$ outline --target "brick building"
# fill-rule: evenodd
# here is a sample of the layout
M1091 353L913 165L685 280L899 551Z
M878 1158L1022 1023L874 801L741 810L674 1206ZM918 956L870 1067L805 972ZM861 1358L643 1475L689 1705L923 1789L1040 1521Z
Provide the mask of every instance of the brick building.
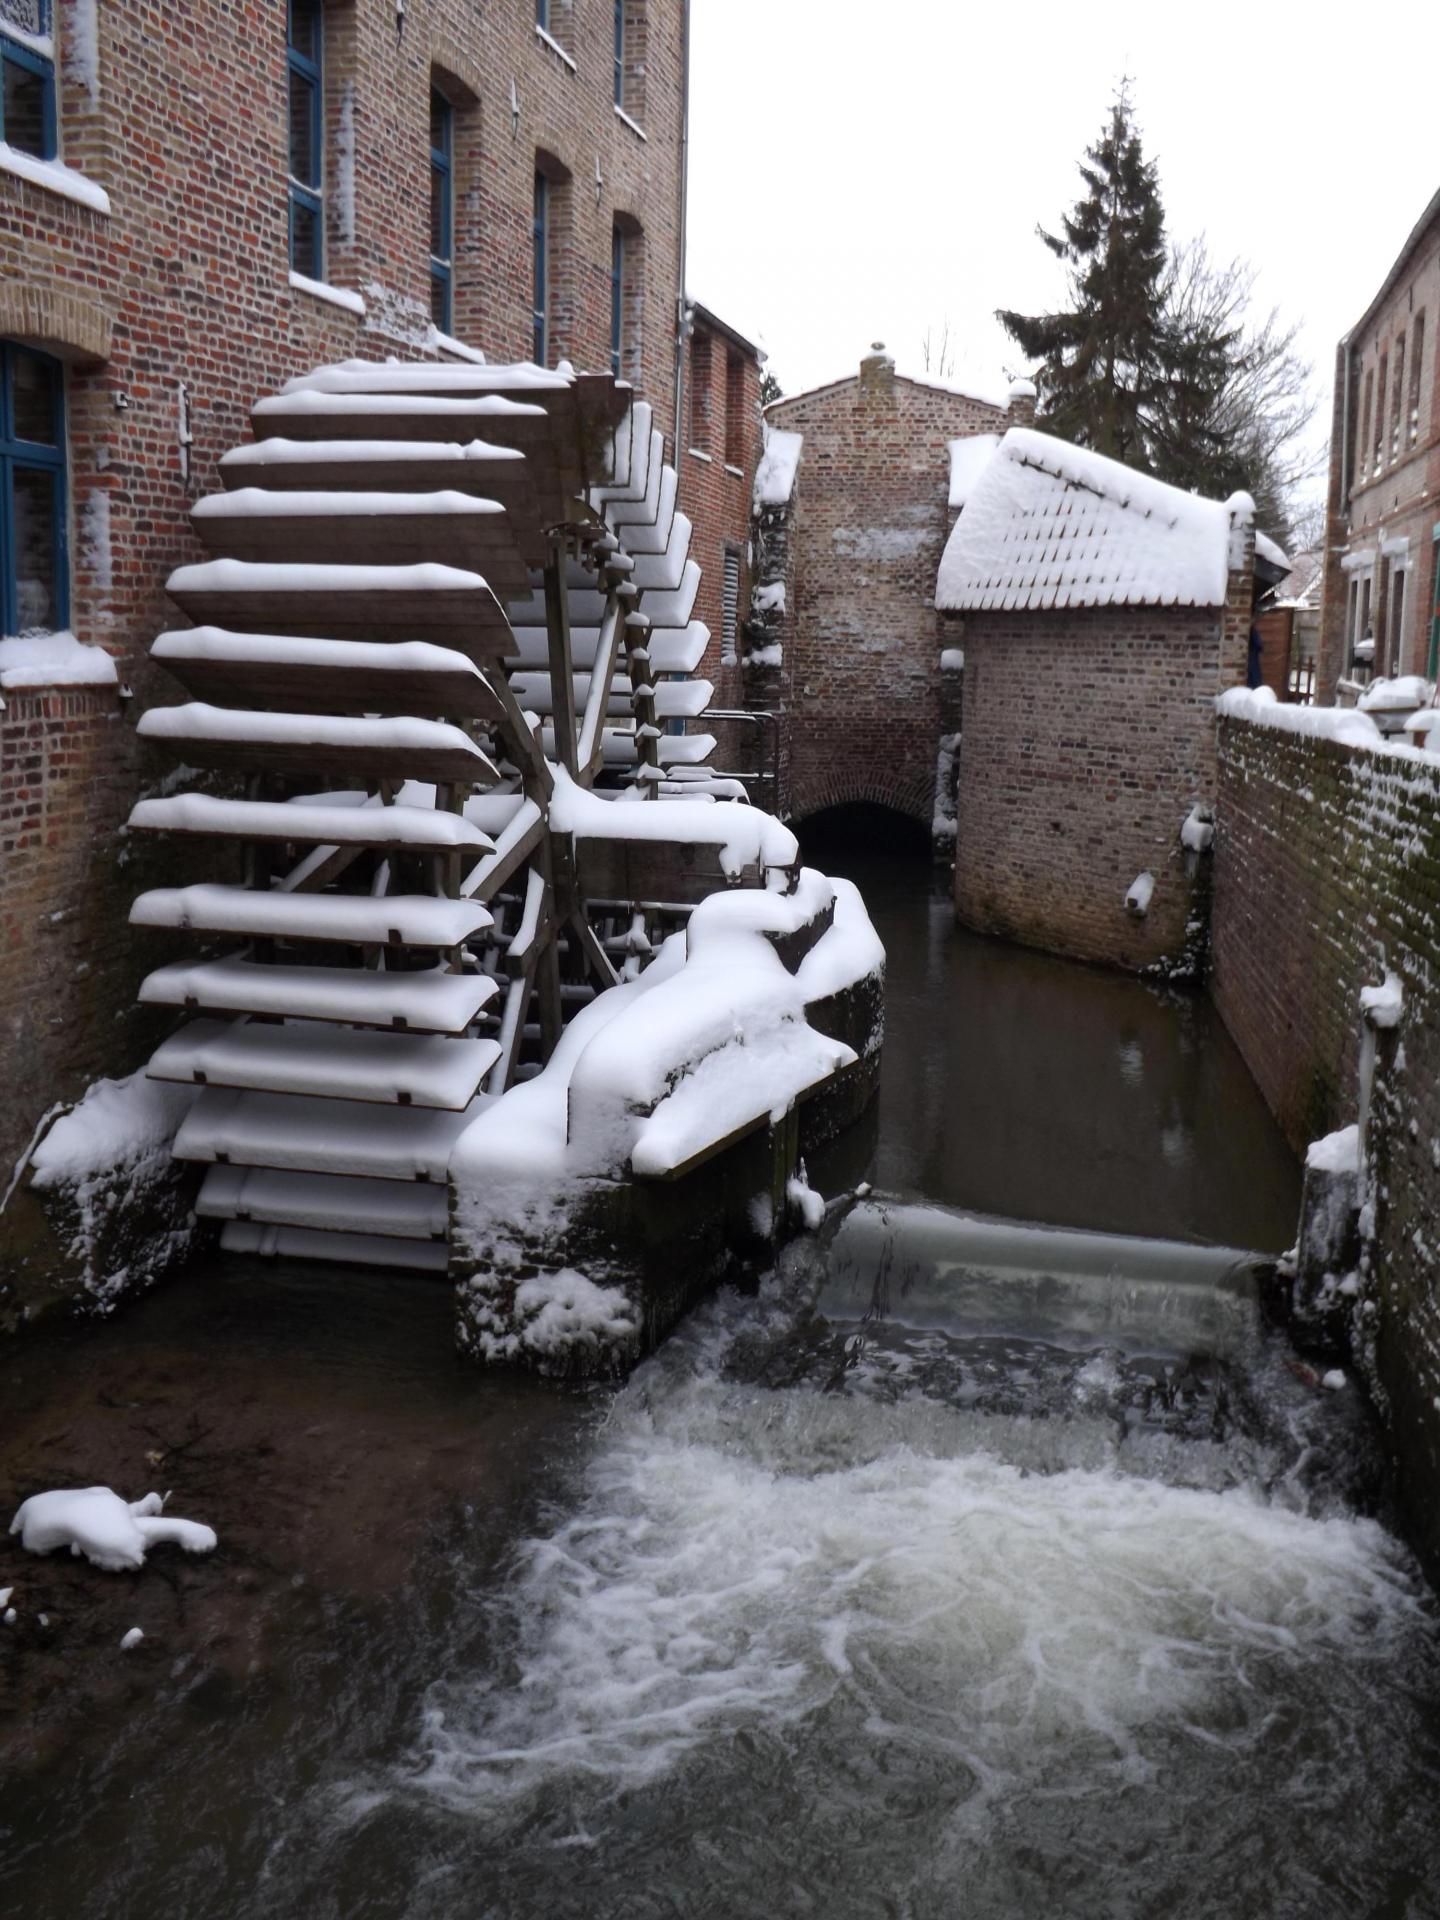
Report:
M134 985L156 956L125 920L152 859L122 831L131 801L160 775L133 734L139 710L174 691L153 685L144 649L176 617L163 586L173 567L200 556L186 518L194 498L216 488L219 454L247 437L250 404L303 369L352 357L494 357L617 367L654 406L672 459L680 400L687 10L682 0L627 0L617 11L560 0L289 0L202 0L180 9L157 0L0 0L0 633L0 902L0 1046L10 1095L0 1122L0 1158L10 1163L51 1101L74 1098L94 1075L135 1067L154 1036L134 1004ZM69 631L74 641L18 638Z
M765 420L785 452L778 489L762 485L756 497L756 580L749 625L748 704L779 713L784 756L783 813L800 821L832 805L861 802L890 806L929 829L936 810L937 743L958 724L946 714L940 655L945 639L932 594L949 526L950 443L1004 430L1006 406L941 381L898 374L893 359L879 347L862 361L857 375L771 404Z
M1223 505L1198 498L1034 430L1009 431L973 485L946 549L934 595L965 654L965 726L959 761L956 899L959 917L972 927L1049 950L1137 970L1194 971L1203 925L1199 855L1210 829L1192 810L1213 810L1216 786L1216 694L1245 680L1255 574L1254 504L1242 493Z
M761 442L760 380L764 356L758 347L701 303L692 301L687 314L689 329L684 387L688 418L678 459L681 505L694 527L690 549L701 570L694 613L709 629L711 637L698 672L716 687L715 708L734 711L743 707L744 686L739 663L739 625L751 591L750 511ZM730 770L756 765L755 743L743 726L706 721L721 743L717 766ZM756 787L753 798L768 805L770 794Z
M1436 524L1440 517L1440 426L1436 374L1440 337L1440 197L1435 194L1363 315L1338 347L1327 512L1326 566L1317 699L1333 702L1338 682L1352 672L1436 676L1440 664Z

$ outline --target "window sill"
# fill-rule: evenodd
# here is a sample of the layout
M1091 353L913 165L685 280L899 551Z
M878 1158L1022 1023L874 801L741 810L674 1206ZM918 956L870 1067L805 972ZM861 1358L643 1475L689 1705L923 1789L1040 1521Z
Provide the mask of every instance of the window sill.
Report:
M0 142L0 169L107 217L111 212L110 196L101 186L57 160L44 160Z
M430 344L436 350L450 355L457 360L477 365L487 365L485 354L481 350L468 345L457 338L435 327L432 322Z
M745 477L744 467L728 462L724 465L726 473L743 480Z
M687 450L689 456L708 464L713 464L713 456L698 448L692 447Z
M534 29L537 38L548 48L574 73L579 73L575 59L536 21Z
M303 292L321 301L363 317L367 311L366 303L362 295L355 291L334 286L291 271L287 278L292 290Z
M632 118L625 111L622 107L616 104L614 110L616 117L636 135L643 141L648 141L648 137L643 128Z

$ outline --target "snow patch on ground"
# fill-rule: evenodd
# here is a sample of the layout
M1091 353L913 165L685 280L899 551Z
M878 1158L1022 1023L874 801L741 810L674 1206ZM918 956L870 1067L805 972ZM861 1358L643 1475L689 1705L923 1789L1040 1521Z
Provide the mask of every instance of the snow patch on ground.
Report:
M217 1534L208 1526L184 1519L163 1517L164 1498L152 1492L137 1502L127 1503L107 1487L55 1490L31 1496L18 1508L8 1531L20 1535L22 1548L40 1556L65 1547L105 1571L135 1571L143 1565L150 1546L171 1542L194 1554L213 1551L217 1544Z

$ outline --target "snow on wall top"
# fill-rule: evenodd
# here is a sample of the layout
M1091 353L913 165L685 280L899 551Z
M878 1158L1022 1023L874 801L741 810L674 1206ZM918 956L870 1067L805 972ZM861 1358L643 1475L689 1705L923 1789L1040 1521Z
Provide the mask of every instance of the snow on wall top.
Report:
M1283 568L1287 576L1291 569L1291 561L1276 541L1257 529L1255 540L1257 555L1263 558L1275 567Z
M987 433L953 439L948 444L950 464L949 507L963 510L980 477L1001 442L999 434Z
M947 544L937 579L936 606L945 611L1121 605L1221 606L1225 600L1231 525L1231 506L1191 495L1090 451L1074 447L1032 429L1011 428L978 479Z
M803 433L773 427L767 421L763 428L763 453L756 472L754 498L756 508L784 506L791 499L803 443Z

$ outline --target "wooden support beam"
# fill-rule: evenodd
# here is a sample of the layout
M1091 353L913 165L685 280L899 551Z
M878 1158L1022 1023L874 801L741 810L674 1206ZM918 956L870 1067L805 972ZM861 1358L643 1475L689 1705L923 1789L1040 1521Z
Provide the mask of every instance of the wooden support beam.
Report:
M570 642L568 596L565 580L563 552L553 546L544 573L544 580L549 664L552 686L552 705L557 754L571 777L578 777L577 737L572 654Z

